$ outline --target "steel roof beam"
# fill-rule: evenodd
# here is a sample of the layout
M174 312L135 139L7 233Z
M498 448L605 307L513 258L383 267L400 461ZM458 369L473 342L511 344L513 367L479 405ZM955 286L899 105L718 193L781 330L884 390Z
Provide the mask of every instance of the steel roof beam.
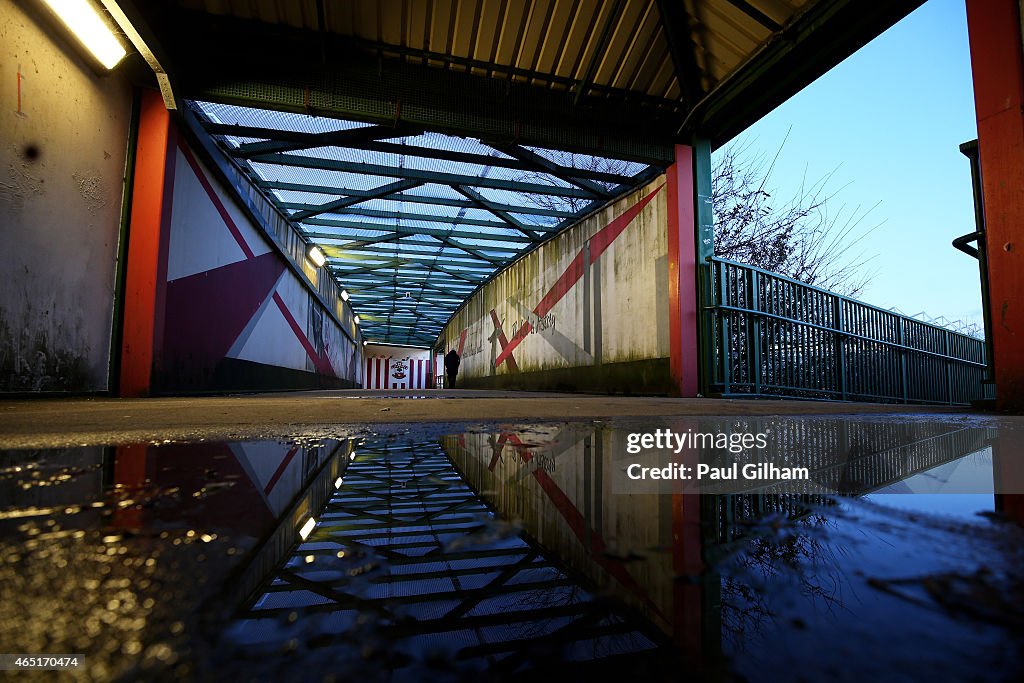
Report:
M421 186L422 182L411 180L401 180L372 189L367 196L359 197L348 196L294 213L289 217L296 223L323 213L340 213L348 207L363 202L386 197L395 193Z
M349 188L316 186L270 181L256 181L257 185L266 189L291 190L331 195L366 196L370 191ZM390 197L391 201L465 208L475 208L475 204L468 200L399 193ZM530 215L540 215L555 218L572 218L577 215L572 212L535 207L514 205L492 202L490 203L497 208L509 212ZM307 203L295 202L276 202L280 208L305 210L316 206Z
M448 290L436 285L425 282L415 282L411 285L423 289L429 289L435 292L440 296L449 297L458 301L455 307L459 306L464 299L468 291L473 290L466 290L455 292ZM368 286L360 286L357 292L375 292L383 288L394 293L396 287L392 284L385 285L382 283L378 285ZM447 307L449 303L445 302L443 305Z
M469 254L477 262L483 261L494 265L500 268L506 266L512 258L517 257L520 252L510 252L505 256L493 256L485 254L481 250L459 244L451 240L443 239L441 245ZM364 251L370 254L386 254L393 255L399 253L394 247L353 244L331 246L332 251L341 251L346 254L357 255ZM415 255L432 256L437 253L437 244L429 245L424 244L423 246L432 246L435 251L405 251L400 255ZM447 262L452 262L460 257L443 254L439 256ZM408 246L408 243L403 243L397 246Z
M312 239L342 239L365 240L370 244L379 239L401 239L413 236L420 236L437 238L446 237L457 239L470 239L483 241L522 244L528 244L538 241L518 235L499 235L484 233L474 233L462 231L448 231L440 229L401 226L397 228L392 228L389 234L376 237L361 237L344 234L305 230L303 234ZM358 224L359 229L365 230L370 229L364 224ZM306 222L319 226L323 224L319 223ZM338 227L356 227L352 226L335 226ZM489 248L484 245L479 248Z
M256 155L268 153L276 153L331 146L345 147L367 141L419 135L424 130L407 126L393 126L373 125L350 129L317 133L305 133L287 132L240 125L210 123L204 127L210 134L255 138L267 138L267 141L246 143L228 150L231 155L240 158L249 158ZM273 133L286 133L283 137Z
M581 189L466 175L358 162L350 162L291 154L258 154L250 158L251 162L387 177L410 179L449 185L463 185L531 194L538 194L589 199L595 197L595 192Z
M445 263L461 266L486 268L491 271L493 264L485 259L473 256L468 257L454 256L440 256L424 252L414 252L399 253L392 250L382 250L378 253L362 254L350 252L340 255L327 254L328 264L342 264L346 261L370 261L384 259L385 255L404 260L437 259L443 259Z
M336 245L327 245L331 248L348 251L354 250L379 251L391 250L386 246L376 246L395 240L402 240L398 246L405 247L411 246L424 247L436 250L439 246L447 244L452 248L473 253L487 251L502 253L496 255L490 254L478 254L481 258L498 259L504 264L520 255L522 251L513 249L482 246L465 245L453 239L436 241L410 241L405 236L391 235L377 239L356 240Z
M500 268L502 268L508 265L509 259L505 258L491 256L483 253L480 250L458 244L451 240L445 238L441 240L452 248L460 250L480 259L490 263Z
M332 212L341 215L359 215L368 217L402 221L414 221L458 225L468 225L493 228L500 228L515 227L504 222L475 218L436 216L438 215L400 212L371 209L360 207L338 209ZM352 198L352 205L366 200L360 198ZM290 217L295 221L305 222L295 216L299 214L294 214ZM547 226L541 226L541 230Z
M454 290L444 290L449 294L462 297L467 290L475 287L477 283L465 284L461 282L456 282L446 277L441 282L431 273L425 273L421 272L416 275L402 274L402 285L430 285L436 288L454 288ZM392 275L382 276L369 275L361 273L353 275L345 282L356 285L352 289L359 290L378 289L382 287L389 287L394 288L398 284Z
M413 264L425 266L429 269L441 272L475 285L483 282L484 278L473 278L474 271L479 272L491 273L494 269L492 267L478 268L463 266L464 270L472 272L457 271L445 268L438 264L425 259L404 259L390 259L384 262L370 266L358 266L353 269L345 269L346 264L340 263L333 259L328 260L331 271L335 273L337 277L344 278L355 274L372 273L385 269L396 269ZM384 277L390 277L390 274L380 274Z
M579 188L587 193L583 198L598 198L607 199L613 196L614 191L588 180L577 178L569 169L517 144L495 143L486 143L504 153L533 165L536 170L556 177ZM561 195L565 196L580 196L578 195Z
M350 228L360 230L369 230L385 232L408 231L416 231L407 234L415 234L432 235L432 232L425 232L430 228L425 228L405 226L391 226L384 224L365 223L357 221L315 218L305 221L302 225L310 225L328 227ZM512 236L481 232L481 234L472 236L474 239L509 238L519 237L519 235ZM534 232L552 233L557 231L557 226L530 226L529 229ZM483 227L511 229L510 226L502 225L488 225ZM538 242L541 238L529 236L531 242ZM448 234L447 230L438 230L437 232Z
M589 87L595 70L600 60L604 58L607 44L611 37L613 28L621 15L622 0L616 0L611 8L599 39L582 78L575 86L574 107L579 105L585 90Z
M507 212L491 207L486 199L478 193L469 188L458 185L452 185L451 187L474 203L480 208L486 210L501 219L507 226L515 229L522 233L523 235L532 239L536 239L537 235L530 233L531 227L523 223Z
M657 0L661 21L683 100L691 107L701 100L704 94L701 71L697 61L697 47L692 37L692 27L690 15L684 3L677 0Z
M782 26L762 12L744 0L726 0L732 5L765 28L772 32L777 32L781 30Z
M207 123L205 127L211 134L237 137L262 138L267 141L246 143L234 148L227 148L230 154L238 158L249 158L257 154L282 152L329 146L438 160L497 167L526 171L535 170L535 166L528 161L500 156L427 147L402 143L384 142L380 138L416 137L424 131L388 126L375 126L322 133L298 133L269 128L229 124ZM565 170L574 177L617 184L631 183L631 176L589 169L570 169Z

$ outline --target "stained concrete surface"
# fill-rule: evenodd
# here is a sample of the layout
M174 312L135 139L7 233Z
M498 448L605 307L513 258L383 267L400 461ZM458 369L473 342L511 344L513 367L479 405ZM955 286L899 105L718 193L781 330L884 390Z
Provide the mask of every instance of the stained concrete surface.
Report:
M419 423L465 423L470 421L595 419L616 417L766 415L893 415L895 419L912 419L918 415L957 414L971 415L958 408L829 402L632 397L498 391L452 390L342 390L206 397L173 397L138 399L89 398L0 400L0 448L48 448L75 445L109 445L168 439L188 441L247 438L269 438L332 433L338 436L359 434L360 426Z

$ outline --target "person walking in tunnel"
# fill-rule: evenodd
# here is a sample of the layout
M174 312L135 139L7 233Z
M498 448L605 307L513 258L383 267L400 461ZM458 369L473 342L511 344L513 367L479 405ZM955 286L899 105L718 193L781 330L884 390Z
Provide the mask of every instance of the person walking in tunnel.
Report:
M444 364L448 382L447 385L448 388L454 388L461 359L459 355L455 349L451 349L444 358Z

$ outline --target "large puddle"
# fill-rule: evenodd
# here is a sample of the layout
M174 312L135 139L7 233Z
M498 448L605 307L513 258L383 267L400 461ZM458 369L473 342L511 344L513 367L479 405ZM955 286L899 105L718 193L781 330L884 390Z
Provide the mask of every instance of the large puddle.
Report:
M1017 489L1024 434L1012 423L798 417L749 419L627 420L392 431L359 439L178 443L0 452L0 652L83 655L83 667L63 673L83 680L215 679L230 675L242 680L500 680L526 675L620 675L627 680L1020 680L1024 675L1024 546L1019 525L1024 491ZM685 481L638 481L627 476L631 465L660 467L670 462L749 460L747 452L695 454L688 449L628 449L635 435L659 430L768 434L759 457L806 466L811 476L800 482L761 481L714 482L695 488Z

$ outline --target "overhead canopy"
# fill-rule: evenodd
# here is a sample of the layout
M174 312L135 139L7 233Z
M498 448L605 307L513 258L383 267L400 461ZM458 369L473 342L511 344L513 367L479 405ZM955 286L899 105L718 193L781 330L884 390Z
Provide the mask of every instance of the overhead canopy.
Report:
M331 271L348 291L369 340L428 346L456 307L498 269L600 205L642 183L675 159L674 145L700 137L721 144L907 14L924 0L403 0L103 0L116 3L141 37L177 100L198 101L206 129L299 228L326 252Z
M222 149L247 169L249 176L327 257L329 270L348 294L367 340L409 345L431 346L451 314L478 286L511 261L612 198L648 179L657 169L639 163L510 144L485 144L477 140L415 130L408 125L384 126L210 103L197 103L205 130L220 141Z
M505 0L167 0L116 0L161 60L179 97L379 123L408 123L428 130L655 163L672 162L672 145L699 134L717 144L724 142L907 14L923 0Z

